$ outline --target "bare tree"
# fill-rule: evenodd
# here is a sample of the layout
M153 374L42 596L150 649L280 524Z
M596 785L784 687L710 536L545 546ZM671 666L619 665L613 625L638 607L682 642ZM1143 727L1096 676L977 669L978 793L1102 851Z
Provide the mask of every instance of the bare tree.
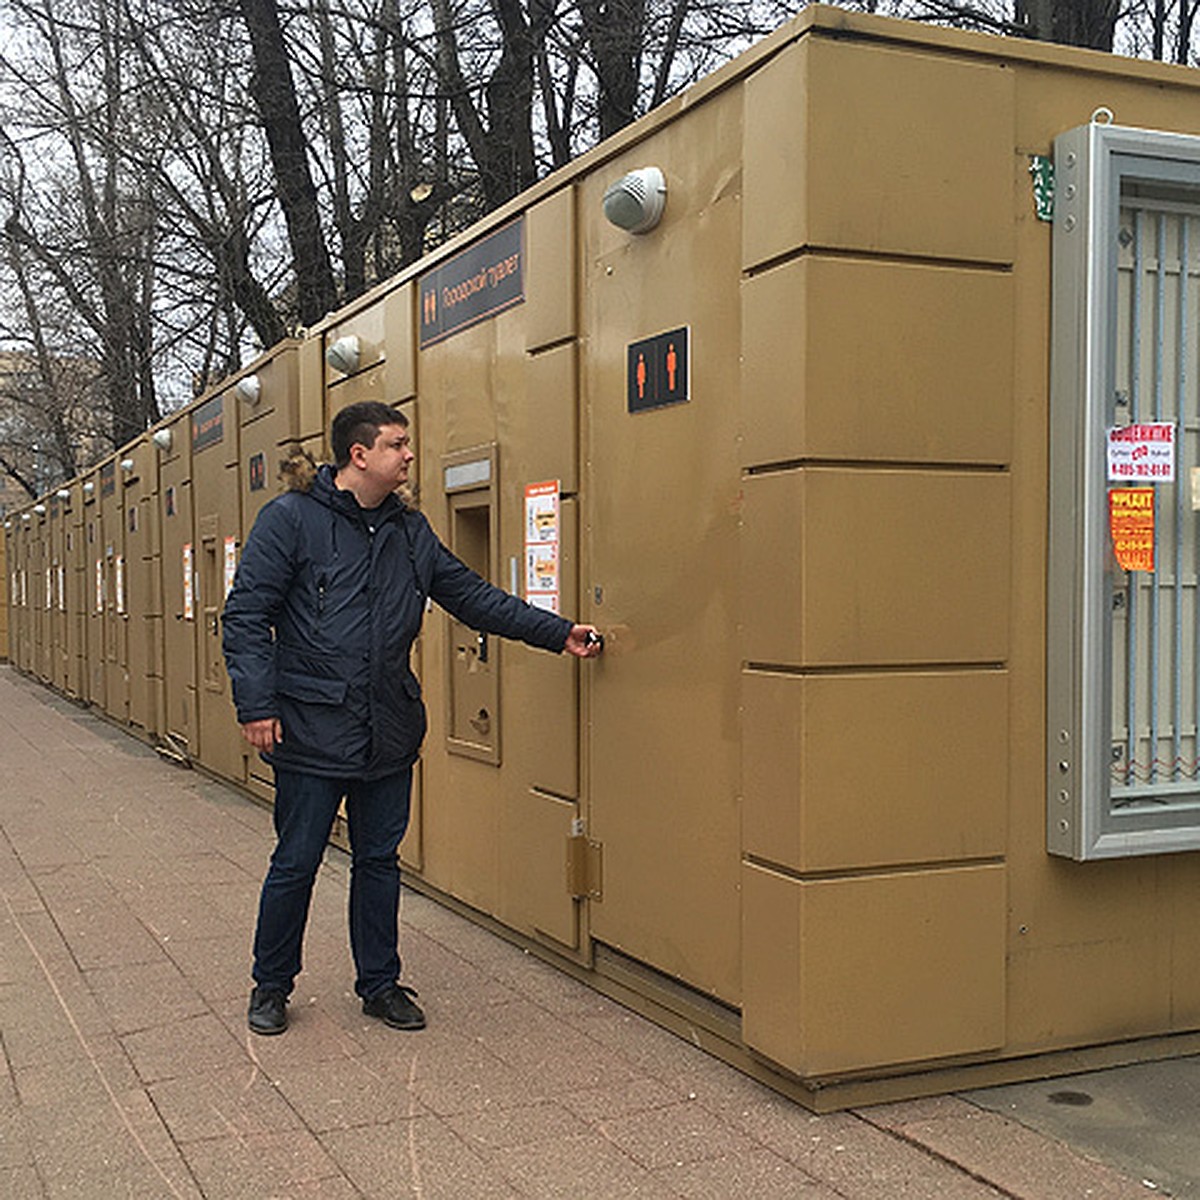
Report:
M78 96L80 46L66 37L47 4L34 12L46 52L35 75L22 65L21 82L42 107L55 114L60 157L51 169L42 164L42 179L58 186L41 192L35 205L21 148L9 136L6 146L8 164L3 231L6 242L35 263L71 303L75 314L94 339L100 385L111 422L111 436L119 441L134 435L157 416L156 384L149 353L153 279L146 266L156 235L154 204L142 181L125 170L115 146L122 125L126 82L115 44L114 10L101 12L100 49L87 48L96 63L86 100ZM11 57L5 64L15 72Z
M20 369L0 389L14 413L41 402L50 425L26 419L40 451L68 471L73 424L94 413L109 444L126 441L169 407L239 367L246 357L350 300L719 65L802 7L801 0L327 0L292 6L264 0L0 0L12 36L0 55L0 344L18 354ZM1021 0L858 0L866 11L1190 62L1198 0Z

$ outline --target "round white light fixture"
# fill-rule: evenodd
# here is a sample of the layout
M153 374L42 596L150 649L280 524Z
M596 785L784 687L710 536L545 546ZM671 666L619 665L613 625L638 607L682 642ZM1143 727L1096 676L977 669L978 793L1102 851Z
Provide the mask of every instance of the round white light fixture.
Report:
M38 503L33 507L33 512L38 515L44 515L46 511L46 505L43 503Z
M169 451L172 445L172 431L168 428L160 428L151 435L151 439L153 443L160 451L164 452Z
M260 377L255 373L242 378L235 387L235 395L250 407L254 407L260 402L262 390Z
M656 167L648 167L628 173L607 188L603 198L603 208L606 219L615 226L632 233L644 233L654 228L660 221L666 202L666 182L662 171Z
M334 368L346 374L350 374L358 369L360 358L360 341L357 335L350 334L337 339L329 345L326 351L326 362Z
M83 485L83 491L85 496L92 496L95 490L95 485L94 481L86 481Z
M70 499L71 492L66 488L62 488L57 491L57 497L61 500L66 501Z
M121 460L120 465L122 470L126 473L130 473L134 470L135 464L135 459L128 457Z

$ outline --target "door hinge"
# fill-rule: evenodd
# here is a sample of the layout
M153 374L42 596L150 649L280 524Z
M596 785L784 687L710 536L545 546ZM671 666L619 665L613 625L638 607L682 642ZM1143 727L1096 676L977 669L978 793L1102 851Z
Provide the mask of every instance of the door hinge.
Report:
M602 899L602 844L580 832L568 837L566 861L567 871L567 891L575 899Z

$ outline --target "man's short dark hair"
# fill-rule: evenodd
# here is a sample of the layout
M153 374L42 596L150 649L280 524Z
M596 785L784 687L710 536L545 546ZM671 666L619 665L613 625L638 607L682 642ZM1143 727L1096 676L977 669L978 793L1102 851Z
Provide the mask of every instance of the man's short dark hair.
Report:
M408 421L404 414L397 409L385 403L376 401L366 401L349 405L337 413L333 419L330 437L335 469L340 470L349 464L351 447L355 444L360 444L368 448L373 447L382 426L399 425L407 427Z

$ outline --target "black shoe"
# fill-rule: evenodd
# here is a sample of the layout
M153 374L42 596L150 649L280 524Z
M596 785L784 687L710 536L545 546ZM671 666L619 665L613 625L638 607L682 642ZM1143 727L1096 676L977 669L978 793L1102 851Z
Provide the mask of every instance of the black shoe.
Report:
M250 1030L259 1035L274 1035L283 1033L287 1029L286 994L278 989L256 986L251 993L248 1014L248 1022Z
M363 1011L366 1015L380 1019L390 1027L402 1030L419 1030L425 1027L426 1019L422 1010L413 1000L417 993L412 988L397 984L377 995L363 1001Z

